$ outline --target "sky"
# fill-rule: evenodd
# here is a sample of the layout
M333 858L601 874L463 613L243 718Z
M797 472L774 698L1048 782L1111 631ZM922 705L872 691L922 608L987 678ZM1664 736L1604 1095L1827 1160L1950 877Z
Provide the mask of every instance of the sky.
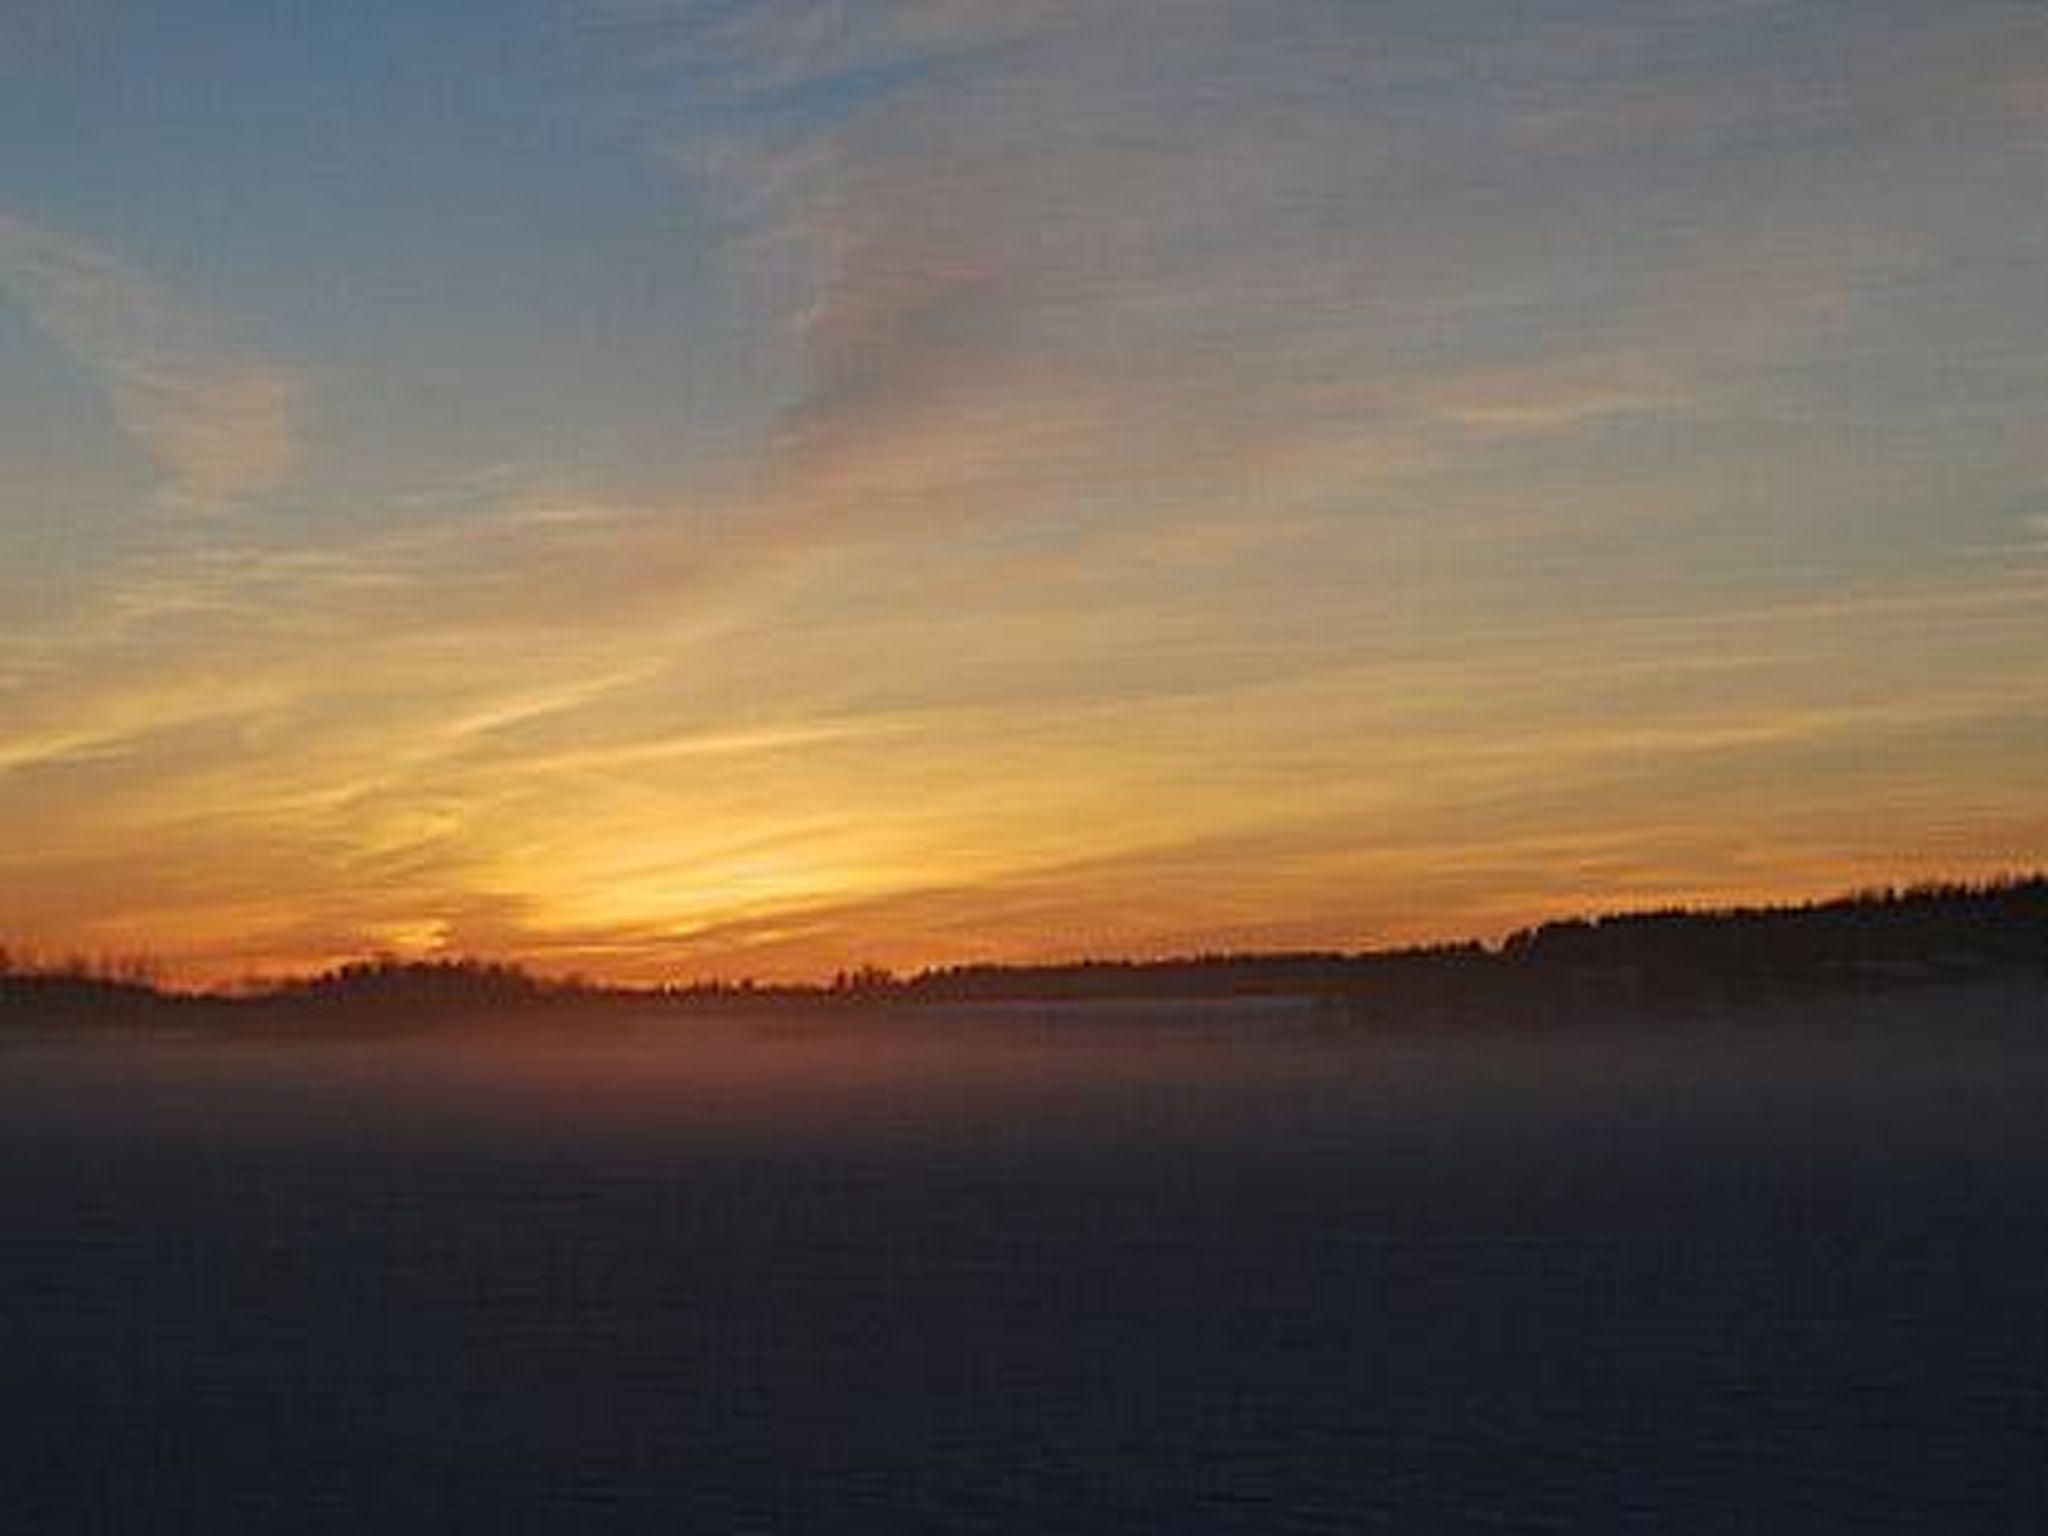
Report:
M343 6L0 0L0 942L38 953L149 954L196 983L308 968L367 953L484 955L623 980L827 975L837 967L1387 944L1480 935L1583 909L1802 897L1882 882L1986 875L2048 864L2048 10L2024 0L369 0Z

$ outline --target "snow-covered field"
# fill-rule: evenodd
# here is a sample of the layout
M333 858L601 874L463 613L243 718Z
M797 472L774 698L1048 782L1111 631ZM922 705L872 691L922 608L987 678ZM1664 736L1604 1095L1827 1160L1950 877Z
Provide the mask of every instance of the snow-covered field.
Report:
M0 1530L29 1532L1012 1531L2021 1531L2048 1528L2048 1130L2048 988L2012 981L1692 1020L1683 1028L1413 1033L1335 1028L1314 1009L985 1008L945 1015L630 1022L600 1031L468 1031L339 1041L13 1032L0 1046Z

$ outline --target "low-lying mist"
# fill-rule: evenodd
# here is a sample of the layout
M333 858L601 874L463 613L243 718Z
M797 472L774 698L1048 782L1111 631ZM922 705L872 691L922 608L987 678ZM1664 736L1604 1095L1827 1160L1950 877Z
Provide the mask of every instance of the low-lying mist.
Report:
M2048 1162L2037 1119L2048 1085L2048 991L2021 981L1650 1021L1367 1028L1309 1003L946 1008L689 1017L448 1018L423 1028L320 1033L290 1017L238 1029L12 1030L0 1045L0 1316L10 1347L0 1411L9 1474L0 1531L427 1532L692 1529L825 1531L1730 1530L2030 1529L2045 1511L2037 1461L2048 1339L2038 1320Z

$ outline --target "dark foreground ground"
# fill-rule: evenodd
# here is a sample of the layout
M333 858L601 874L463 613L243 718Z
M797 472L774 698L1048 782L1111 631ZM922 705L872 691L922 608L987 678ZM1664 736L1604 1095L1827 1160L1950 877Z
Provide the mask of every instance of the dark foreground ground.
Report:
M11 1532L540 1532L2033 1531L2048 1524L2048 995L2039 982L1980 985L1706 1020L1653 1041L1620 1029L1444 1037L1346 1032L1284 1004L1174 1010L998 1008L889 1017L631 1023L593 1034L464 1032L341 1041L12 1031L0 1051L0 1530Z

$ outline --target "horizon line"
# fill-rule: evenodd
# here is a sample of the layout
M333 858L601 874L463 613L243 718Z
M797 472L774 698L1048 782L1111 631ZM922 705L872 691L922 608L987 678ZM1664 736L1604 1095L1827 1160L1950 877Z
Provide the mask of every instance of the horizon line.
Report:
M574 969L553 971L515 955L452 951L417 953L383 949L354 954L309 970L249 974L226 981L187 986L163 979L171 960L144 950L46 960L31 950L0 941L0 980L41 977L140 986L165 997L221 1000L283 992L362 969L441 971L471 970L512 974L542 989L652 995L737 990L832 993L864 978L873 984L897 985L934 977L975 973L1027 975L1052 971L1320 961L1340 962L1477 951L1501 957L1520 939L1549 930L1653 919L1723 919L1805 913L1836 907L1902 902L1918 898L1987 896L2048 885L2048 867L2018 868L1979 878L1933 878L1859 885L1817 897L1764 899L1721 904L1685 902L1647 903L1541 918L1506 929L1494 940L1471 934L1425 938L1390 945L1190 950L1152 954L1083 954L1027 960L968 959L900 969L863 961L796 979L714 974L654 981L611 979Z

